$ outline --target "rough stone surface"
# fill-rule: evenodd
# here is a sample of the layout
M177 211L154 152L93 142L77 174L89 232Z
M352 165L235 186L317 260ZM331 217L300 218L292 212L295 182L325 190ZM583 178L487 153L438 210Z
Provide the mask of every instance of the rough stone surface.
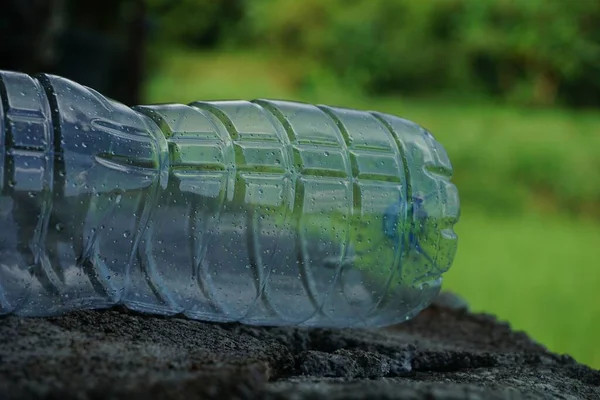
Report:
M522 333L512 331L509 326L490 316L470 313L463 303L440 299L413 320L401 325L378 330L348 330L252 327L235 324L214 324L175 318L156 318L117 310L77 312L54 318L25 319L12 316L0 319L0 399L194 399L207 398L254 399L523 399L527 398L600 399L600 372L577 363L571 357L551 353Z

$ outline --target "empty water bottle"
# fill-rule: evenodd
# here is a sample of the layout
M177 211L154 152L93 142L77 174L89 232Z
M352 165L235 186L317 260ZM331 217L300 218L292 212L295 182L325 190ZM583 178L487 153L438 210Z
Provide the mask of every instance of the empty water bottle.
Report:
M458 193L450 179L452 171L446 152L430 133L410 121L385 114L281 101L221 101L127 107L92 90L61 77L0 71L0 315L49 316L77 309L104 308L119 304L139 312L181 316L208 321L238 321L249 324L331 326L380 326L407 320L429 304L439 291L443 274L450 266L458 244L453 228L459 217Z

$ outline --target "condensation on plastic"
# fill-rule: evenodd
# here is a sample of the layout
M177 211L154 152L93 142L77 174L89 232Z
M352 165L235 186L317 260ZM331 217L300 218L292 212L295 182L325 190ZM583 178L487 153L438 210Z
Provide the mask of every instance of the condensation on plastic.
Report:
M450 180L452 168L444 148L426 130L407 120L381 113L279 101L225 101L126 107L72 81L49 75L32 76L3 70L0 75L0 314L51 316L78 309L103 308L119 305L145 313L185 316L206 321L238 321L248 324L330 326L382 326L407 320L429 304L438 293L444 272L451 266L458 240L452 228L459 218L458 192Z

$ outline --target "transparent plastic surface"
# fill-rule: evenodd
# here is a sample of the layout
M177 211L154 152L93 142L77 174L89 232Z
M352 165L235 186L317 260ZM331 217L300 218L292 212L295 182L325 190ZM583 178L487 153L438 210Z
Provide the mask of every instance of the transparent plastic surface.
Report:
M430 303L439 291L443 273L450 267L458 242L453 227L460 215L457 189L450 181L452 170L447 154L429 132L409 121L386 114L279 101L231 101L127 107L64 78L47 75L36 76L4 71L0 73L0 314L47 316L84 308L103 308L120 304L137 311L167 315L182 314L190 318L211 321L238 321L252 325L377 326L406 321Z

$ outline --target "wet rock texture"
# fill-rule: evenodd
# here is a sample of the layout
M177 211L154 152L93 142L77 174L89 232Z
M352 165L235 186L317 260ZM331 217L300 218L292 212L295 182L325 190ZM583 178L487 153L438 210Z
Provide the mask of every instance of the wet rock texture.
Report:
M525 398L600 399L600 372L577 363L570 357L551 353L522 333L512 331L509 326L487 315L473 314L451 299L437 302L413 320L401 325L379 330L349 330L250 327L237 324L214 324L175 318L157 318L116 310L75 312L61 317L38 319L7 317L0 319L0 399L270 399L520 399Z

